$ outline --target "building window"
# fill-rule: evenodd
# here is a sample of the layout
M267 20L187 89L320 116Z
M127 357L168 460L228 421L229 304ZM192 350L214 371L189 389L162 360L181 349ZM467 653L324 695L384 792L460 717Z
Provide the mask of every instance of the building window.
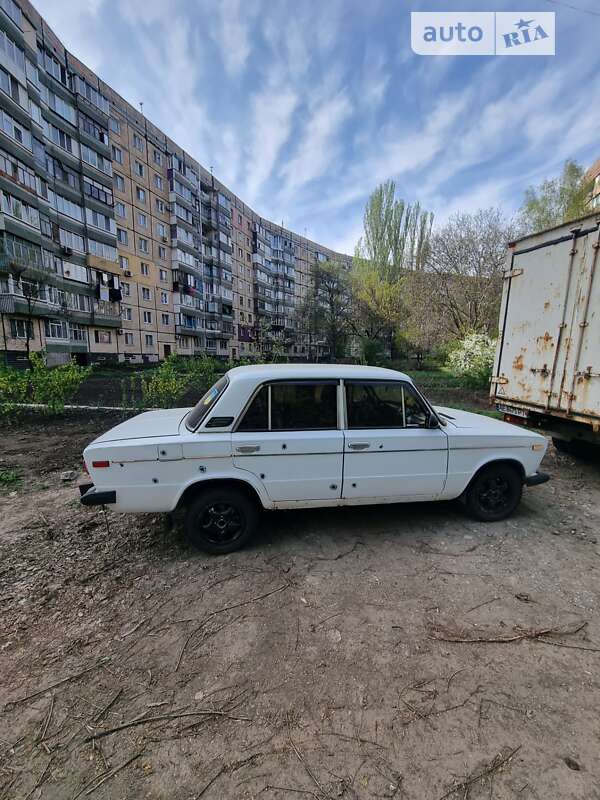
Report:
M133 333L129 332L125 332L125 344L131 347L134 343L134 338Z
M162 313L161 317L162 319L162 324L168 326L169 324L169 314L167 313Z
M155 187L161 190L163 189L163 178L159 175L155 173L154 176L154 183Z
M128 233L126 230L121 228L117 228L117 238L118 242L126 246L128 245Z
M161 304L168 304L168 296L167 292L163 291L161 291L160 296L160 300Z
M164 260L166 260L166 248L163 246L159 245L158 250L158 255L159 259Z
M143 151L143 143L142 139L138 134L134 133L133 136L133 145L137 150L142 151Z
M129 269L129 261L128 257L120 255L119 258L120 267L124 270Z
M47 339L68 339L67 327L65 322L61 320L45 319L44 322L45 334Z
M114 181L116 189L122 192L126 191L125 190L125 182L124 177L116 173L114 175Z
M145 253L149 253L149 243L148 239L139 236L138 241L138 248L141 252Z
M110 117L109 122L109 126L112 131L117 134L121 134L121 125L119 121L117 119Z
M96 344L110 344L112 339L111 332L103 330L94 330L94 337Z
M162 156L159 150L154 149L153 158L155 164L160 165L162 164Z
M144 165L140 162L136 160L135 162L134 169L135 174L139 176L139 177L143 177L144 175Z
M117 202L114 207L115 215L123 219L127 218L126 217L126 208L125 204L121 202Z
M156 210L160 213L164 213L166 209L165 204L161 199L155 198L155 206Z
M130 285L129 283L121 282L121 287L123 296L130 296L131 292Z
M166 226L162 223L157 223L156 227L157 233L160 236L166 238L167 234Z
M146 288L147 287L142 287L142 299L147 301L151 300L151 296L150 289Z
M166 282L168 279L168 274L166 270L160 268L159 273L159 280L162 282Z
M145 336L145 340L146 346L150 347L153 346L153 336L150 334L146 334Z
M149 311L144 311L143 314L143 319L144 323L151 324L152 322L152 313Z
M27 330L29 327L29 338L34 340L34 331L32 322L27 323L25 320L10 319L10 324L11 338L16 339L27 339Z
M137 188L136 186L136 195L137 199L141 202L146 202L146 191L142 188L138 186Z
M122 311L122 319L124 320L131 321L132 319L132 311L131 307L123 306Z
M149 269L149 264L144 262L141 262L141 274L145 276L149 276L150 268Z
M147 227L147 215L139 212L138 217L138 224L143 227Z

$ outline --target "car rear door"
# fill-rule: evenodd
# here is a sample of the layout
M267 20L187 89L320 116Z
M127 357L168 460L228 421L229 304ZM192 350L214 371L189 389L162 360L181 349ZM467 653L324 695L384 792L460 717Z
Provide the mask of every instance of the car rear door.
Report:
M443 490L446 478L448 458L448 439L442 428L428 428L429 411L412 386L402 381L345 381L346 415L342 498L346 499L409 498L421 499L436 498Z
M235 466L252 473L263 483L270 498L274 501L330 500L341 498L343 443L344 438L338 420L338 403L339 380L301 380L297 381L276 381L261 386L255 393L232 434L232 447Z

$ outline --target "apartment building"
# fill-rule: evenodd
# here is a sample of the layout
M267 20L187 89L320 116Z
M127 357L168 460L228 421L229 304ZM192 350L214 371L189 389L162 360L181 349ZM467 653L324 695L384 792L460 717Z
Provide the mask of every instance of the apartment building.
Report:
M69 52L27 0L0 0L0 358L11 364L25 363L26 350L45 350L50 364L74 357L81 363L156 362L174 353L191 356L204 354L233 359L265 354L275 347L295 358L309 357L297 311L309 289L313 264L322 259L350 260L259 216L221 182Z
M585 180L591 183L591 189L589 201L590 210L594 210L600 208L600 158L594 162L594 163L588 170L585 176Z

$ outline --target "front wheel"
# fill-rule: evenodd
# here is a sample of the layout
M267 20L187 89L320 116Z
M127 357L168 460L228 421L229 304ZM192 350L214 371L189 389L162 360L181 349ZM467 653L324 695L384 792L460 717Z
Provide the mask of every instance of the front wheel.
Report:
M498 521L506 518L515 510L521 500L523 483L517 469L507 464L492 464L481 471L473 480L467 489L464 496L464 503L469 514L476 519L483 521Z
M191 502L186 513L185 526L188 538L193 545L207 553L216 554L225 554L242 548L249 540L256 530L258 519L258 510L256 504L242 492L234 488L225 487L205 490Z

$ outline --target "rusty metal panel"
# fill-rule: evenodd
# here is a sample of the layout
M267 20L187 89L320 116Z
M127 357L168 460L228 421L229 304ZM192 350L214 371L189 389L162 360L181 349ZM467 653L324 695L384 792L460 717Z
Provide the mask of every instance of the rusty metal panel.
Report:
M578 222L522 239L510 250L506 270L500 319L500 334L491 393L494 399L500 401L512 400L535 409L575 418L600 418L600 233L597 217L588 217Z

